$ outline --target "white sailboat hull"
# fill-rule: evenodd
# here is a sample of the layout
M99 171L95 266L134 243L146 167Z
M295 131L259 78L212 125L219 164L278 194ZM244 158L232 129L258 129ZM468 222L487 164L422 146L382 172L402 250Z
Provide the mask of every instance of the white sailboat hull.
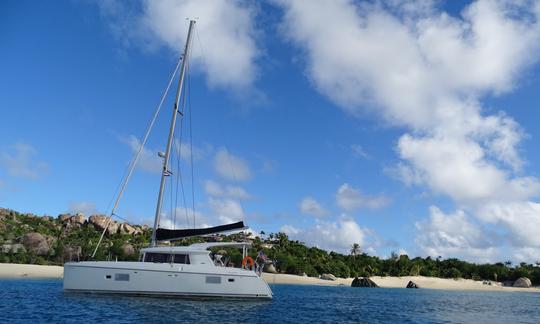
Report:
M181 264L137 262L101 262L73 262L64 264L64 290L70 292L85 292L169 296L227 297L238 298L257 298L268 299L272 298L272 292L265 281L252 271L234 268Z

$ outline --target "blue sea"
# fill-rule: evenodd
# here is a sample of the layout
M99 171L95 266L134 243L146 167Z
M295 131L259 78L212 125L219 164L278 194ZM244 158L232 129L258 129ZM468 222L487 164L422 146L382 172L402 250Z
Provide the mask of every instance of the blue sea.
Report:
M83 322L108 322L123 323L140 322L169 323L173 322L190 323L240 322L245 323L360 323L396 322L401 323L540 323L540 294L521 292L486 292L398 289L273 285L274 299L270 301L184 299L63 293L61 280L2 280L0 284L0 323L32 323L49 322L60 323Z

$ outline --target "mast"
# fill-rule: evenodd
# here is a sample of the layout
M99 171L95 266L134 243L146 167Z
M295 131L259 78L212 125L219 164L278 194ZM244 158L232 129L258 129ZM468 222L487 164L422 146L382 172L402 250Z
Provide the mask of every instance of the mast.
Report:
M173 141L177 115L179 112L179 106L181 94L183 86L184 78L189 58L190 49L192 33L195 24L195 20L190 20L189 28L184 51L176 95L170 129L165 152L163 158L163 166L159 191L156 209L151 245L151 247L156 246L156 235L159 224L163 200L163 196L165 185L166 177L171 175L171 173L168 169L169 159Z

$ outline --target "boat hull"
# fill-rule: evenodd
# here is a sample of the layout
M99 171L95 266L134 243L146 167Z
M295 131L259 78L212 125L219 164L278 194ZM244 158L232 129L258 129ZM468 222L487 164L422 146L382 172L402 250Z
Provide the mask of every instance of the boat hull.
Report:
M269 299L272 298L272 293L267 283L254 272L235 268L215 267L210 268L191 265L184 265L163 263L129 262L78 262L64 264L64 279L63 283L64 291L71 292L84 292L163 296L190 297L213 297Z

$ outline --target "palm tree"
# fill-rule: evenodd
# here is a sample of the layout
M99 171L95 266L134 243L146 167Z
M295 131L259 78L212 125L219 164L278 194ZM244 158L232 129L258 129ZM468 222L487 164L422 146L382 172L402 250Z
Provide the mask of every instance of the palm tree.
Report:
M361 252L361 248L359 244L357 243L353 243L351 247L350 254L354 257L360 254Z

